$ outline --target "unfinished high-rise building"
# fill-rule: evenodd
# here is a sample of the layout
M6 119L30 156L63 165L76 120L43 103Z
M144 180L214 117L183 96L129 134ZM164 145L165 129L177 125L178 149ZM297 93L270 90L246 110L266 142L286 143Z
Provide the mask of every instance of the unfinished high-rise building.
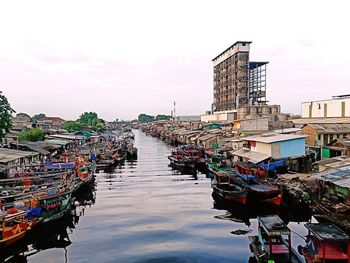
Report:
M266 64L269 62L250 62L249 59L250 44L253 42L242 41L238 41L223 52L213 59L214 69L214 98L213 111L223 111L234 110L251 105L266 105Z

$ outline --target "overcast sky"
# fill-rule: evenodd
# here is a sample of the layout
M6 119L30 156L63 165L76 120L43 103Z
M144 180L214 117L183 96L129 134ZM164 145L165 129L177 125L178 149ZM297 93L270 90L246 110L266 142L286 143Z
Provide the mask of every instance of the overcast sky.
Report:
M210 109L213 97L212 59L236 41L252 41L250 59L258 61L269 61L267 72L267 99L274 104L281 104L283 112L300 113L300 101L324 99L337 95L350 93L350 42L349 31L350 19L348 1L244 1L224 0L211 1L171 0L76 1L72 0L66 1L0 1L0 88L17 112L25 112L31 115L42 112L50 116L60 116L66 119L76 119L83 111L95 111L106 120L137 118L139 113L160 114L169 114L175 100L178 114L185 115L201 114Z

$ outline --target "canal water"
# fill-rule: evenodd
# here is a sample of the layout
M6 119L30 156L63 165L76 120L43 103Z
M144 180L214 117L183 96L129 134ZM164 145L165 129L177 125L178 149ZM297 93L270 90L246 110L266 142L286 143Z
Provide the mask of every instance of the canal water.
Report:
M158 139L147 136L139 130L135 130L135 143L139 150L138 161L128 162L116 168L113 173L96 173L96 187L90 191L86 189L85 196L77 198L73 215L62 221L40 228L33 232L24 244L15 248L11 257L4 262L43 262L47 263L64 262L104 262L163 263L236 262L248 262L250 256L248 236L256 234L257 230L256 216L260 213L272 213L259 208L233 207L229 211L214 204L211 194L210 180L203 174L194 175L178 174L170 169L167 157L172 148ZM291 222L289 224L293 231L293 245L303 244L303 240L297 235L306 235L303 223ZM286 218L292 218L297 212L287 209Z

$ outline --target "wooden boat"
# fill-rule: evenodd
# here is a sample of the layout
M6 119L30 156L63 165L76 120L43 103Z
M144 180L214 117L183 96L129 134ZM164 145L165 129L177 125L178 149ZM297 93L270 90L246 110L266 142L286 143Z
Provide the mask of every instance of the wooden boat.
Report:
M245 204L247 199L247 189L243 187L236 184L234 179L232 179L232 176L215 172L214 177L211 183L211 184L213 191L213 198L215 199L219 198L222 199L218 201L220 201L227 204L228 205L232 203L236 203Z
M168 156L169 161L170 159L171 165L172 167L179 170L188 170L192 171L195 170L196 161L190 158L184 156L182 157L172 156Z
M250 245L250 249L253 254L257 262L267 263L271 262L280 263L300 263L304 262L303 260L291 246L291 231L278 216L275 215L271 216L262 216L258 217L258 236L249 236Z
M350 236L336 226L330 223L320 223L316 224L308 223L304 226L308 229L309 233L307 237L306 244L305 246L298 246L299 253L303 255L308 263L314 263L318 262L323 263L350 263Z
M245 174L241 174L236 171L237 184L240 185L248 190L248 196L249 202L260 203L271 205L279 207L281 203L282 199L282 192L279 188L257 179L254 175Z
M32 207L42 207L42 218L41 222L46 223L63 217L63 216L69 209L71 205L72 200L71 198L72 194L75 189L75 182L76 181L72 180L64 184L58 185L49 189L32 194L33 198L36 202Z
M209 178L214 178L214 174L218 172L218 173L235 174L235 170L227 165L225 164L218 164L214 162L212 162L208 164L208 172L207 174Z
M15 242L24 237L27 231L28 231L38 222L37 218L30 219L32 220L27 219L27 214L25 211L14 209L16 208L12 208L5 211L0 211L0 247L7 246Z

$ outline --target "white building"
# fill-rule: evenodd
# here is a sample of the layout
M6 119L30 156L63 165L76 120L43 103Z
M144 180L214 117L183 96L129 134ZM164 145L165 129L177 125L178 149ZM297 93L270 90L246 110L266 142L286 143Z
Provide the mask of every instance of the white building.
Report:
M350 117L350 93L349 95L333 96L333 98L329 100L325 100L306 102L302 102L302 118L318 118L341 117Z

